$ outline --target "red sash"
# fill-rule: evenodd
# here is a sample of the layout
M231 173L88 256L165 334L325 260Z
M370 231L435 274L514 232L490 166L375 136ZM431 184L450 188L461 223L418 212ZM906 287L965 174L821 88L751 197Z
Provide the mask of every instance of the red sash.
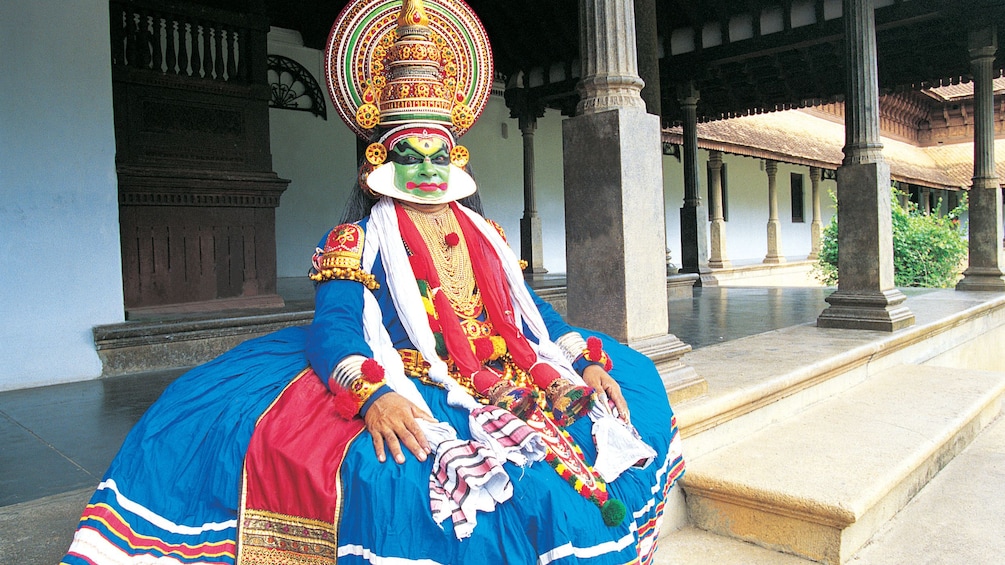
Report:
M494 328L505 341L510 354L520 369L529 370L537 361L537 356L516 324L511 298L501 263L488 241L464 213L460 211L455 203L450 203L451 208L459 224L467 246L476 282L489 318ZM482 368L481 362L477 359L448 299L443 292L434 292L432 298L437 314L437 319L449 355L463 375L470 376ZM427 247L417 229L400 204L396 202L395 206L402 238L412 254L410 258L413 272L417 279L426 280L432 290L440 287L440 280Z

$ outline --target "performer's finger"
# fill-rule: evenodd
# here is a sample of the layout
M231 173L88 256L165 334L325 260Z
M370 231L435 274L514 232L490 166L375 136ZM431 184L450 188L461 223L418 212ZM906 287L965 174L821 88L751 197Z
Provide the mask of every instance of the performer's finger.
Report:
M603 406L608 407L610 406L609 398L605 391L601 388L602 389L595 389L597 397L597 401Z
M413 405L412 408L412 413L413 417L425 420L431 422L436 422L437 420L431 415L427 412Z
M425 450L420 444L415 435L409 431L405 431L398 436L400 440L411 453L420 461L426 461L427 453Z
M408 430L416 440L424 455L433 452L424 433L421 427L416 420L413 420L407 424ZM435 421L423 411L417 409L413 409L413 413L415 417L430 421ZM420 457L420 461L425 460L424 456ZM416 452L417 457L420 455Z
M386 441L388 449L396 463L400 464L404 463L405 459L401 447L398 436L392 432L387 434Z
M386 455L385 455L383 438L380 434L372 433L371 436L374 449L376 455L379 462L382 463L386 460Z
M620 391L620 389L615 382L608 390L609 396L613 402L621 418L625 421L629 421L629 412L627 403Z

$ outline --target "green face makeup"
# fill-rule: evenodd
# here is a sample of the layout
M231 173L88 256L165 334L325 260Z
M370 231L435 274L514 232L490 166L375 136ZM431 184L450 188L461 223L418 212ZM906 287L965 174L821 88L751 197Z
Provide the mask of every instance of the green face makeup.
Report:
M433 200L442 196L447 190L448 184L450 159L445 142L441 139L433 137L428 138L408 137L397 143L390 152L390 158L394 165L394 185L397 190L421 199Z

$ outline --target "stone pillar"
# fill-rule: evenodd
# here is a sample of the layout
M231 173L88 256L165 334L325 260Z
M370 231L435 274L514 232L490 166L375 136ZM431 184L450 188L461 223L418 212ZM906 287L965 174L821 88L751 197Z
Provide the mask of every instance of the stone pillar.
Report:
M912 325L915 317L903 303L906 298L894 285L894 275L889 166L882 157L879 130L879 109L875 18L872 0L843 0L843 14L846 76L844 161L837 172L839 225L838 290L825 299L830 305L816 320L819 327L892 331Z
M711 245L710 252L709 267L713 269L722 268L728 268L732 265L727 256L726 231L722 202L721 172L722 168L722 151L710 151L709 156L708 168L710 172L711 183L710 190L711 196L712 218L710 226L710 241Z
M822 219L820 199L820 184L822 176L822 172L820 168L816 167L810 167L809 176L811 183L811 195L812 219L810 227L811 239L811 251L807 258L809 260L818 260L822 245Z
M785 258L781 253L781 225L778 214L777 193L777 173L778 165L776 161L766 160L765 165L768 181L768 200L769 218L767 224L767 252L763 262L767 264L778 264L785 263Z
M519 126L522 134L523 144L524 214L520 221L521 235L521 258L528 263L524 273L527 277L548 273L543 264L543 249L541 221L536 211L535 183L534 179L535 169L534 134L537 124L537 117L536 112L524 111L519 118Z
M696 109L700 94L694 87L693 83L689 83L677 93L684 113L683 136L684 202L680 212L682 263L681 272L705 274L709 272L708 263L708 249L707 212L701 201L700 180L698 173L697 113ZM696 285L700 286L709 282L699 279Z
M924 186L919 186L919 212L924 215L929 215L931 212L931 191L930 187Z
M643 84L637 73L633 4L632 0L579 0L581 78L577 115L563 122L564 179L567 241L568 317L572 323L602 331L648 355L657 365L671 400L703 393L708 385L680 360L691 348L669 332L665 254L665 227L662 178L662 157L659 118L646 113L640 93Z
M973 185L970 192L969 205L969 265L964 273L964 277L957 285L957 290L978 290L1005 291L1005 258L1003 254L1003 228L1002 193L995 169L994 146L993 65L997 48L996 30L993 26L969 33L969 45L972 71L974 78L974 120L975 128Z

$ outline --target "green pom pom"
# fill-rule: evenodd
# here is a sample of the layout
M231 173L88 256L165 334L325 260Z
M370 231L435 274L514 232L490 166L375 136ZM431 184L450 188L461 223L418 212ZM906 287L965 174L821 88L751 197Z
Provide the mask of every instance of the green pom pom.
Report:
M607 526L612 527L616 526L622 523L627 513L625 505L620 501L616 499L609 499L601 508L601 513L604 521Z
M441 358L446 356L448 354L444 339L443 334L439 332L434 333L435 347L435 351Z

